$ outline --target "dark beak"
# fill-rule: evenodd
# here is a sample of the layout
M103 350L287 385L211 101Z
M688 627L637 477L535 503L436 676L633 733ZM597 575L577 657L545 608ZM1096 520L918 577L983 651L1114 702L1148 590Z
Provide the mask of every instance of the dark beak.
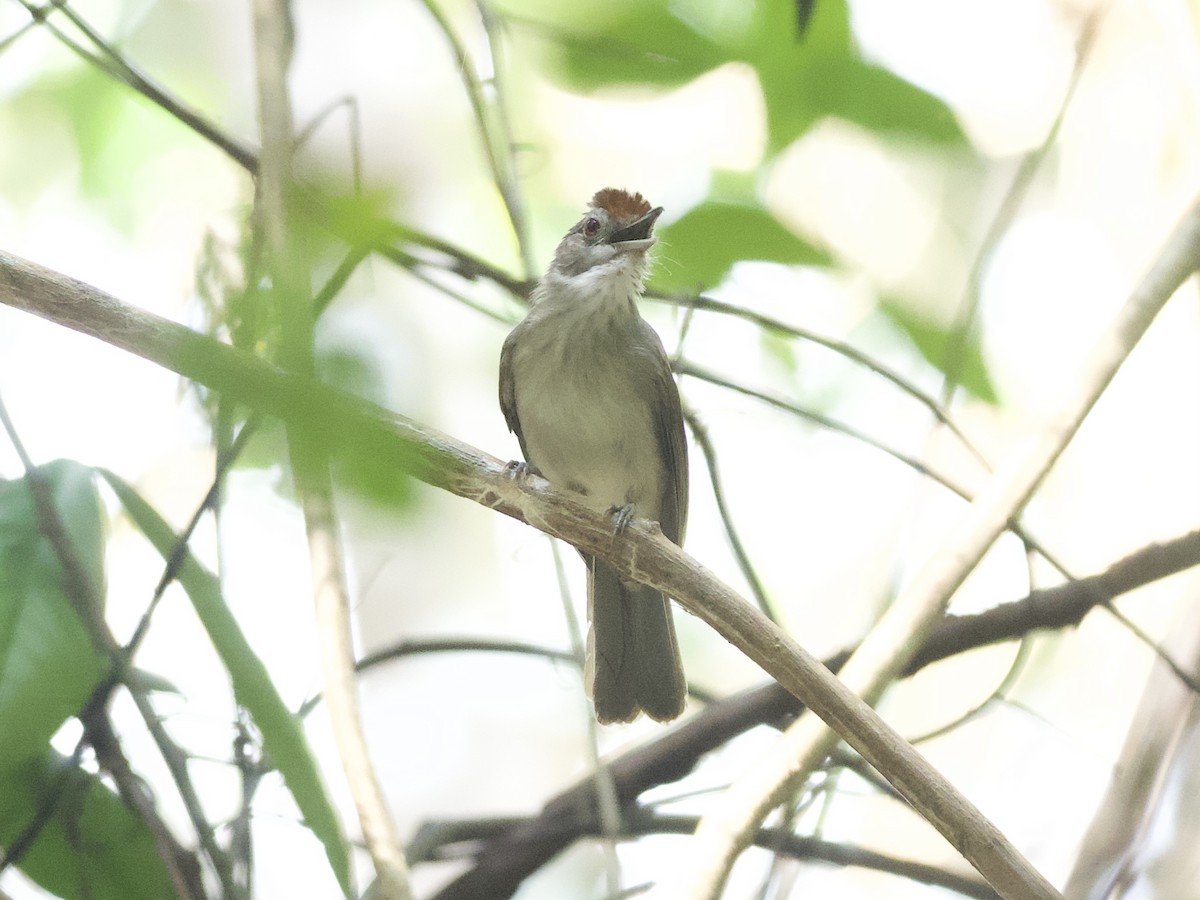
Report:
M663 211L663 207L656 207L629 225L613 233L608 241L612 244L628 245L618 249L646 249L653 244L654 240L651 235L654 224Z

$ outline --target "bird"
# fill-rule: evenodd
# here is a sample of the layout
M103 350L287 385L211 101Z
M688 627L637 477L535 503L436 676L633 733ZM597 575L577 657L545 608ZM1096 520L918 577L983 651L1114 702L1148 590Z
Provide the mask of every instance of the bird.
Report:
M505 339L500 357L499 400L508 427L517 437L525 461L512 466L542 475L553 485L580 494L587 505L611 515L618 533L635 515L657 521L667 539L682 546L688 511L688 455L680 397L662 341L638 310L649 268L648 250L657 242L652 233L663 207L654 207L638 193L606 187L595 193L586 212L562 239L547 270L531 294L531 309ZM669 599L657 590L625 579L603 561L587 553L589 627L585 680L597 720L602 724L630 722L643 712L657 721L670 721L684 712L687 690Z

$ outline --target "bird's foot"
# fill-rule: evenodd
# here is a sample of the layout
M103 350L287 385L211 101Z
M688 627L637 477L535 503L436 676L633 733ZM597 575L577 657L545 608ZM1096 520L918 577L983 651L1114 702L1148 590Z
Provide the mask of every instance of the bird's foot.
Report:
M633 503L627 503L623 506L619 507L612 507L609 512L613 519L614 529L614 534L621 534L635 516L635 511Z
M518 460L511 460L504 465L504 472L510 479L524 481L532 474L541 477L541 474L536 467L524 461Z

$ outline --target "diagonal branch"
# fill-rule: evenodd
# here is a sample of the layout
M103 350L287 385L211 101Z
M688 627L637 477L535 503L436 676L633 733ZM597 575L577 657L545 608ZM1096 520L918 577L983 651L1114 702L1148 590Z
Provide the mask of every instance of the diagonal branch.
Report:
M1000 891L1031 897L1052 897L1055 892L1002 835L949 782L814 658L753 607L667 539L653 523L637 520L620 535L613 535L609 517L591 510L570 493L554 491L542 478L513 479L502 462L434 430L304 377L289 375L249 355L206 338L179 325L132 308L90 286L0 252L0 301L100 338L274 416L320 428L333 450L361 455L379 465L390 465L426 482L520 520L602 558L627 577L667 593L741 649L838 732L859 752Z
M906 678L934 663L971 650L1015 640L1036 631L1076 627L1091 610L1141 586L1200 565L1200 533L1199 529L1162 544L1151 544L1113 564L1104 572L1037 592L976 615L944 617L902 674ZM781 727L801 713L805 707L774 681L715 702L687 720L658 737L627 752L612 762L610 768L620 801L627 806L647 790L686 778L705 755L758 725ZM585 778L548 801L536 818L521 821L491 837L476 854L472 868L441 890L436 900L467 900L511 896L523 880L576 840L588 835L584 824L595 786ZM852 653L852 647L823 661L830 670L837 673Z

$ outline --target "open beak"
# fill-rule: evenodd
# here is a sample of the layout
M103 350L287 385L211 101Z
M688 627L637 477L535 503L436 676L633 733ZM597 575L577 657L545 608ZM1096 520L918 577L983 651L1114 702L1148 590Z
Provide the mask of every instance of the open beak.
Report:
M613 233L609 240L610 244L615 245L616 249L627 252L632 251L643 251L649 249L657 240L650 235L655 222L663 211L663 207L656 207L632 223Z

